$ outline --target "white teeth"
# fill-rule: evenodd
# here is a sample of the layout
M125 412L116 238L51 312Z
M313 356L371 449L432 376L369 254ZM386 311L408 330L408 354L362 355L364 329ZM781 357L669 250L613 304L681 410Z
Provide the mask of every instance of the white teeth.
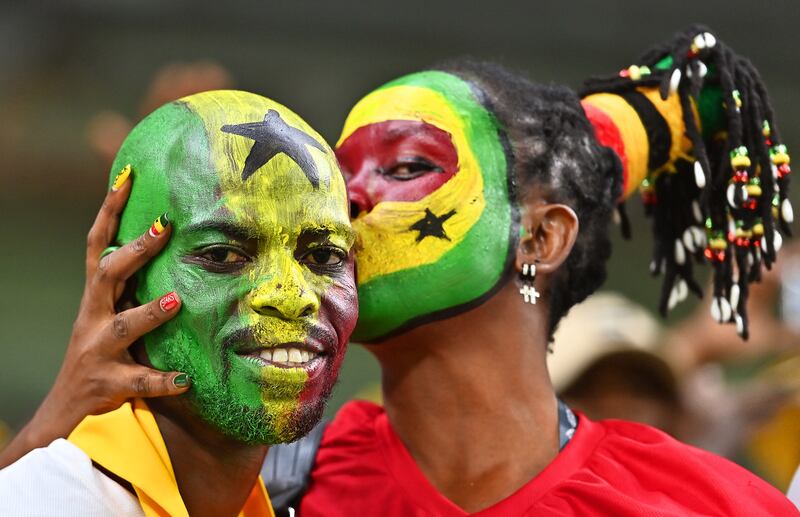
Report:
M308 362L310 358L310 354L309 352L305 350L301 350L300 352L302 360L303 363Z
M272 356L272 361L280 363L288 361L288 353L286 349L279 348L274 350Z
M735 320L737 332L741 336L744 332L744 322L742 317L738 314L735 315Z
M266 349L261 351L259 355L261 359L265 360L266 361L272 361L273 356L272 354L272 350L268 349Z
M294 363L298 363L302 362L302 356L301 351L295 348L290 348L288 351L288 359L289 361Z

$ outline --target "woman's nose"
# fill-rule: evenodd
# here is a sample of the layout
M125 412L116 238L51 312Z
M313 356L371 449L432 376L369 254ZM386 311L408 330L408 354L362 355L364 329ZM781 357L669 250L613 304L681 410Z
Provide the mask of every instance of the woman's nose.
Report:
M347 184L348 191L348 195L350 202L351 217L354 218L363 212L368 212L373 208L374 204L370 198L368 187L369 183L369 173L365 171L360 171L351 175Z

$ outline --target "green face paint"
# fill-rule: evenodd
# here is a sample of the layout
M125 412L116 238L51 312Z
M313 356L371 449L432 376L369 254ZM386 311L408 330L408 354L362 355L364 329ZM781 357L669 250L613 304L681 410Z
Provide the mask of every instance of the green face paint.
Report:
M221 91L196 94L160 108L137 126L123 144L112 170L131 162L134 182L118 235L123 244L143 233L156 214L168 212L174 231L168 245L138 277L137 299L143 303L174 289L184 303L178 316L144 338L149 359L158 369L185 371L194 381L188 394L198 414L228 435L245 442L276 443L297 439L316 423L334 383L357 312L352 264L348 258L353 239L349 223L345 187L331 150L317 134L295 114L273 101L245 92Z
M349 114L336 153L348 178L351 200L363 209L353 222L358 234L358 283L360 310L358 326L352 339L369 343L432 320L446 318L482 302L498 288L509 265L518 237L518 217L512 200L510 159L504 135L492 113L482 104L481 93L462 79L444 72L421 72L395 80L364 97Z

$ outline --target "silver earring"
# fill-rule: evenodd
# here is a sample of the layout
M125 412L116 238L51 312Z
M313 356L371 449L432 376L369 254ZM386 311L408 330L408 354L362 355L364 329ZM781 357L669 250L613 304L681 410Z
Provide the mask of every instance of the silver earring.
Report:
M523 297L524 303L536 304L537 298L540 298L540 293L536 290L534 285L536 273L536 268L535 264L530 264L524 263L522 269L521 275L522 287L519 292Z

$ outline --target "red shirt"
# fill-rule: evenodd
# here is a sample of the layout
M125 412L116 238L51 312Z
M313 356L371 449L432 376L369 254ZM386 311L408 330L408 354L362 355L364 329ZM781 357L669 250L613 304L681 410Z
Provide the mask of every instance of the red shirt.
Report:
M792 503L774 488L739 466L712 454L683 444L657 430L641 424L612 420L593 422L579 414L579 422L575 435L547 468L509 497L475 514L483 517L551 515L658 516L713 515L776 516L800 515ZM346 404L325 431L311 476L311 483L301 505L301 517L320 516L463 516L467 514L437 491L424 476L392 428L382 407L359 401Z

